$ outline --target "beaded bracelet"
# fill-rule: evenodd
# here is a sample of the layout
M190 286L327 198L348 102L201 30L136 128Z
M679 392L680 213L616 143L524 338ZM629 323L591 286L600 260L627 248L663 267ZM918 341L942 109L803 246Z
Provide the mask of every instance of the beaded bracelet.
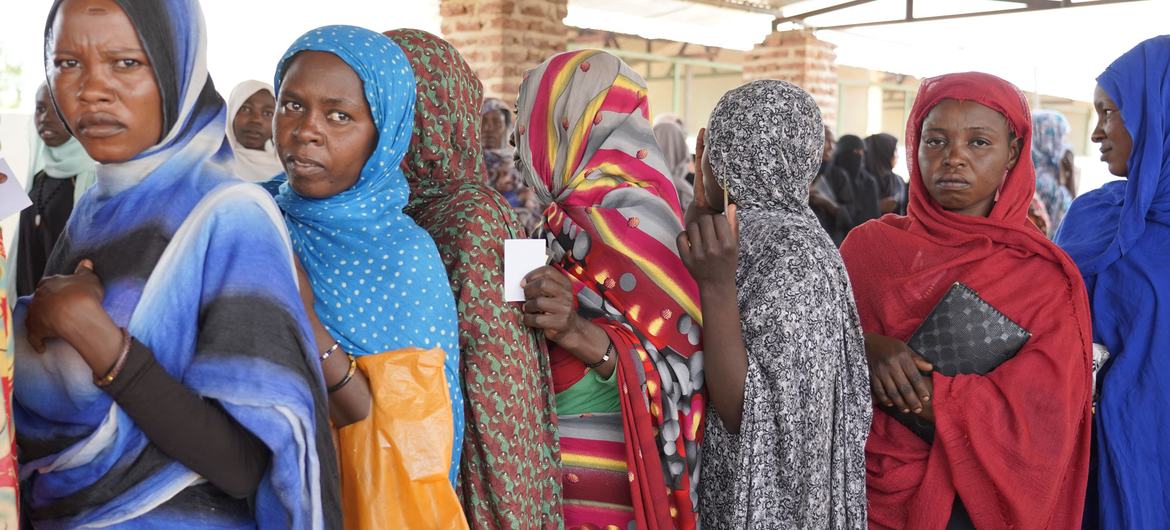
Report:
M340 346L340 341L335 341L327 350L320 355L320 361L325 362Z
M103 377L98 377L94 374L94 385L100 388L109 386L121 372L125 364L131 345L131 336L126 328L120 328L122 335L122 347L119 356L114 364Z
M348 354L350 364L346 374L338 383L326 389L328 393L333 393L339 390L349 383L353 376L356 370L356 359L352 354Z
M601 359L593 363L586 364L586 367L590 369L595 369L603 365L610 360L611 356L609 355L614 352L614 345L612 341L611 341L608 346L606 351Z

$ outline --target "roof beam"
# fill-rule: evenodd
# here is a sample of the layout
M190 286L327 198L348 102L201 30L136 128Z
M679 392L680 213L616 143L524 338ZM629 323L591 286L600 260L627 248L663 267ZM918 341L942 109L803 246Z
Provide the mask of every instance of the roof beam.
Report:
M1143 0L1095 0L1073 3L1068 0L1057 0L1040 3L1035 0L1022 0L1028 4L1020 7L1005 9L961 13L924 17L913 17L913 0L907 0L907 17L900 19L893 19L826 26L805 25L813 29L824 30L840 30L856 28L919 22L949 20L1029 12L1053 9L1083 7L1139 1ZM803 22L798 19L814 16L809 14L803 14L782 19L778 18L773 24L773 28L784 22ZM830 11L821 10L817 11L831 12L846 6L843 4L834 8L825 8ZM1020 0L1005 0L1019 3Z

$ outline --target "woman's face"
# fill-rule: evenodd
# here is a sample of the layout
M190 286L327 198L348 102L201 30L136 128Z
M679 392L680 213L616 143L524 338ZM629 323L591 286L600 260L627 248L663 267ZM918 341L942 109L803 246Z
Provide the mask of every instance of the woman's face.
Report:
M499 111L489 112L482 117L481 132L484 147L490 149L495 149L503 145L504 136L506 133L506 123L504 117L504 111Z
M266 144L272 137L272 127L275 108L275 98L266 90L259 90L249 97L240 108L234 117L232 125L234 134L237 140L244 148L254 150L264 150Z
M34 121L38 135L48 147L57 147L67 142L70 138L70 134L61 121L53 105L47 85L41 85L36 94L36 104L34 114Z
M366 162L376 147L378 136L360 78L342 59L328 52L305 51L296 55L287 66L279 96L279 105L275 122L275 139L278 155L289 177L290 186L301 196L309 198L325 198L334 196L352 187L357 181Z
M723 212L724 208L724 189L718 184L710 164L709 157L709 151L705 149L701 161L704 191L709 208L717 212ZM690 205L682 205L684 210Z
M130 20L114 0L66 0L61 6L53 23L48 54L50 64L48 78L62 117L91 157L101 163L115 163L127 161L159 142L163 134L162 101L157 81L146 53Z
M1002 184L1007 173L1015 164L1019 157L1021 140L1013 137L1006 119L998 112L975 102L946 99L935 106L923 121L918 156L923 182L930 196L946 210L965 215L986 217L993 207L996 194Z
M1101 160L1107 163L1109 172L1114 176L1123 177L1128 176L1128 162L1132 149L1132 138L1126 128L1118 106L1099 84L1094 91L1094 105L1097 116L1097 123L1091 135L1092 142L1100 144Z

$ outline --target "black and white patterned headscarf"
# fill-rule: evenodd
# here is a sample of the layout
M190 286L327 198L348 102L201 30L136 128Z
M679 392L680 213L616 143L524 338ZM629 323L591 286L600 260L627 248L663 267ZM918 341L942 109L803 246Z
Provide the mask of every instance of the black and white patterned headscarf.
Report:
M741 427L736 435L725 430L718 414L709 414L702 455L704 480L699 494L704 528L790 528L863 529L866 525L864 450L872 416L868 374L860 324L846 270L833 243L808 206L808 188L820 165L824 135L820 113L812 97L799 87L783 81L755 81L724 94L710 118L706 145L713 176L730 192L738 207L740 253L736 279L738 306L748 360Z

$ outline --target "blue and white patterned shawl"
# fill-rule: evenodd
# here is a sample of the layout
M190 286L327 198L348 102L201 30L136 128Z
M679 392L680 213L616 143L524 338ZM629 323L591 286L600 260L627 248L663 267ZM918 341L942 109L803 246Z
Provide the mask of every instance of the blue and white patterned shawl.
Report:
M117 527L122 528L332 528L340 525L336 463L329 432L323 383L297 287L289 241L275 204L260 188L243 184L214 160L224 134L224 106L207 73L203 19L196 0L164 0L142 4L120 0L151 58L163 97L165 139L128 162L100 165L97 186L80 200L47 268L46 274L70 274L81 259L92 259L105 288L104 307L117 325L124 326L151 351L167 373L224 410L271 449L272 460L250 504L207 493L202 477L161 452L107 394L93 385L91 371L72 347L60 340L50 341L46 354L34 354L24 334L25 300L15 310L16 377L14 413L22 455L23 497L37 528ZM50 26L61 1L49 13Z
M377 145L353 187L327 199L311 199L300 196L285 182L276 200L284 211L293 244L314 288L316 313L335 339L349 352L359 357L412 346L424 348L441 347L446 354L445 369L453 410L455 439L450 477L453 483L457 475L463 435L463 403L459 375L458 318L445 267L432 237L402 211L409 198L409 186L399 166L408 149L413 129L416 91L414 73L404 52L389 37L353 26L328 26L309 31L292 44L278 65L275 83L279 95L283 74L293 57L303 51L330 52L345 61L361 79L378 135Z

